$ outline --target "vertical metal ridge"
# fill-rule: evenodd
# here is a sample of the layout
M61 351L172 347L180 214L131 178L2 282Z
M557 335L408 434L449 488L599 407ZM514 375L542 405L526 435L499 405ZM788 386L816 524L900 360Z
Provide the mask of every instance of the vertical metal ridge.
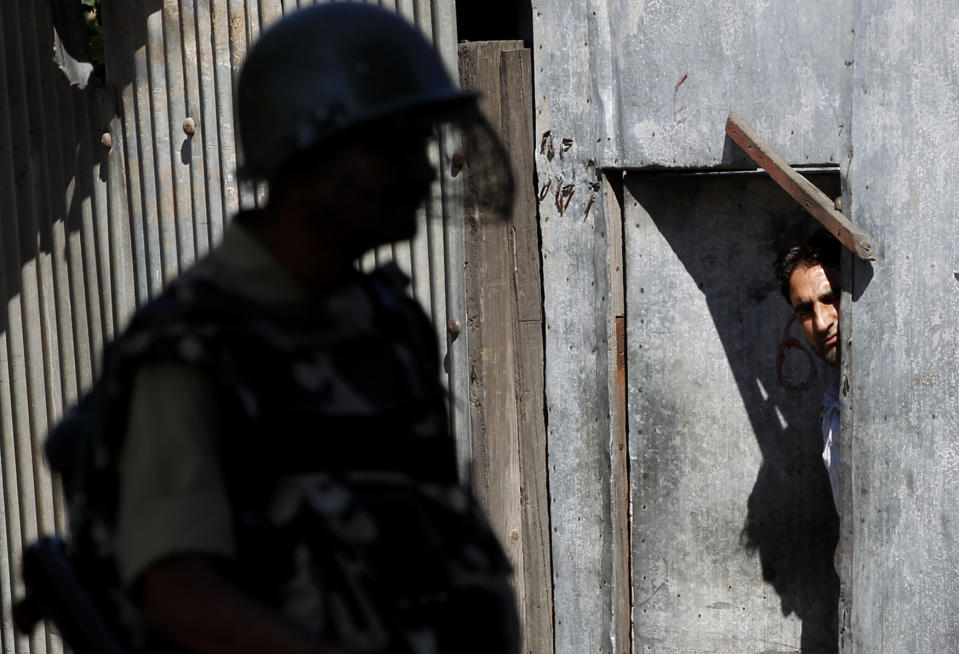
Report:
M54 98L54 102L45 102L47 123L43 128L48 136L48 189L46 194L51 201L50 212L42 229L49 229L49 241L53 270L52 288L54 297L55 324L50 327L56 329L58 337L58 354L61 393L59 411L76 400L78 393L78 356L72 318L73 313L67 256L66 225L67 212L65 195L67 170L64 154L63 120L60 113L60 102L56 101L58 95L56 82L52 80L52 87L45 97Z
M236 170L237 159L236 155L233 124L233 95L234 69L230 27L231 13L226 2L213 2L214 12L212 16L216 78L216 120L219 133L219 149L220 173L223 184L224 225L238 210L240 206L239 190L237 185Z
M3 563L1 567L6 578L3 592L5 607L12 607L13 598L23 596L23 587L20 577L16 574L14 562L22 559L24 532L17 471L16 442L17 423L15 416L16 409L14 363L10 334L9 312L8 319L0 336L0 362L3 366L0 373L6 382L5 387L0 389L0 469L2 469L4 510L3 515L6 539ZM29 647L27 638L14 633L12 625L7 618L8 612L4 611L3 622L6 632L10 634L13 641ZM5 270L0 283L6 299L9 295L9 286ZM15 651L23 651L23 647L17 647Z
M64 170L73 176L68 180L64 176L63 199L63 248L70 309L69 328L72 334L75 371L78 388L85 389L93 383L93 355L90 345L90 332L83 265L83 254L81 244L82 217L79 198L79 181L76 175L77 166L76 147L78 140L73 121L73 105L69 90L60 85L57 90L57 104L65 118L61 121L62 129L61 133Z
M75 150L75 162L78 173L75 178L75 186L79 207L79 232L77 242L79 254L78 264L82 276L86 310L86 333L88 337L90 376L90 385L96 376L98 353L102 351L104 334L102 323L102 310L100 290L100 276L95 221L93 209L91 181L83 171L91 171L92 163L88 147L84 147L84 139L88 122L84 102L74 103L71 93L71 113L73 117L74 143L78 144Z
M447 333L440 340L448 345L445 362L450 394L450 428L455 438L457 455L461 475L466 478L472 456L472 440L468 401L469 397L468 343L464 272L465 250L462 177L447 174L452 155L461 145L460 137L452 130L443 130L440 141L440 159L442 171L439 177L442 191L442 241L444 256L443 267L437 272L443 276L447 320L460 320L462 331L455 340ZM432 0L431 9L433 43L454 80L459 81L459 68L454 3L449 0Z
M12 606L13 598L22 593L12 562L20 560L23 539L16 471L15 414L14 354L9 330L11 319L10 308L15 291L15 279L9 279L18 276L19 250L18 238L10 239L5 228L4 238L0 243L0 290L3 294L3 305L0 309L4 322L0 331L0 466L2 470L4 546L0 568L0 595L3 599L3 608ZM16 220L15 165L12 140L14 136L9 111L9 92L5 76L0 81L0 119L4 128L0 130L0 173L4 191L0 195L0 228ZM29 646L25 638L15 633L8 612L4 611L0 621L5 642L21 650L23 645ZM3 70L7 70L7 26L17 29L16 21L6 20L0 23L0 62Z
M103 177L107 173L103 169L106 164L103 154L103 147L97 142L96 135L99 130L97 107L85 99L82 103L85 120L83 124L84 150L89 158L89 165L81 169L83 175L88 178L91 214L93 219L95 256L99 291L101 340L95 352L98 366L103 346L113 338L117 328L113 283L114 277L111 253L110 228L108 217L108 196Z
M412 23L420 27L416 20L415 9L413 2L413 0L392 0L394 3L391 8L394 8L396 12Z
M271 25L283 15L283 8L281 0L262 0L260 4L260 17L261 31L265 29Z
M186 84L184 41L180 28L180 10L177 0L165 0L161 13L161 39L164 55L162 61L166 75L162 78L163 92L167 107L166 120L157 129L167 137L162 157L168 163L172 187L170 213L171 226L176 239L178 273L186 269L196 259L196 247L191 187L190 161L183 158L190 139L183 129L183 123L188 114L186 100L188 91ZM159 166L164 170L168 166Z
M444 188L443 180L449 173L449 168L444 165L442 154L443 150L438 142L431 147L430 159L436 169L437 179L434 185L435 192L428 199L425 205L426 219L416 244L421 263L415 265L421 269L422 283L418 296L431 317L442 356L449 362L448 350L453 344L447 329L448 315L446 298L449 291L446 287L444 234L446 227L443 208ZM405 13L416 25L427 39L436 47L436 26L429 0L406 0L407 9ZM450 377L447 383L452 397L455 385ZM456 407L450 406L451 414ZM443 139L444 135L440 134L439 139Z
M201 60L198 46L197 11L195 3L186 2L181 5L179 14L184 80L184 94L186 98L184 121L192 121L194 132L186 135L181 148L181 162L188 167L191 210L191 222L193 230L194 256L199 257L206 253L210 246L208 207L205 179L206 175L202 146L204 130L201 105Z
M245 7L245 43L243 49L243 57L244 61L248 49L258 38L263 28L261 17L263 3L258 0L246 0ZM251 198L249 207L262 208L267 204L267 189L264 183L247 182Z
M14 559L9 545L8 526L8 518L5 509L0 519L0 578L0 609L3 613L0 617L0 646L3 652L16 652L17 635L13 623L10 609L14 602L12 577L14 573L14 567L6 564ZM5 433L6 425L2 416L9 415L8 411L9 407L4 401L6 394L0 383L0 433ZM5 350L6 346L4 333L0 333L0 378L6 365ZM0 489L6 498L6 476L2 465L0 465ZM0 291L4 290L2 280L0 280ZM6 502L2 506L6 509Z
M218 63L215 56L213 21L209 0L203 0L195 4L194 23L197 36L197 60L199 88L196 120L199 134L194 136L194 147L199 149L199 153L194 152L195 160L201 162L203 172L206 225L206 244L211 247L221 239L225 218L225 199L223 185L221 181L220 144L217 92Z
M26 517L22 549L49 525L52 529L52 485L37 462L35 436L45 432L47 424L42 330L30 328L41 323L40 275L36 234L38 223L38 185L33 137L35 132L31 127L36 76L32 74L34 58L24 56L30 46L29 35L32 30L24 29L21 20L31 8L16 5L7 8L7 16L20 28L3 43L8 53L15 52L14 62L7 58L7 78L13 85L7 99L11 113L9 123L14 135L20 135L12 146L15 160L19 149L26 166L20 178L23 192L11 189L16 199L16 212L7 228L13 227L18 250L19 294L8 305L19 324L9 320L7 329L15 348L12 379L18 392L13 408L17 489L20 500L21 521ZM47 632L40 628L29 637L35 652L47 652ZM20 557L5 562L14 572Z
M110 296L105 294L104 258L107 254L101 250L95 191L95 183L91 175L94 165L89 135L90 118L88 105L81 100L73 104L73 111L77 148L77 186L80 196L82 225L81 240L85 285L87 293L87 312L93 375L95 379L99 363L98 358L108 334L104 319L109 313Z
M447 308L445 300L447 293L445 285L446 276L444 272L445 251L444 240L445 227L442 192L443 187L442 178L450 173L443 164L442 151L439 141L433 145L431 157L437 170L436 194L429 198L426 207L426 221L424 233L425 255L429 271L428 277L431 317L436 327L440 345L446 343L447 327Z
M430 215L428 207L432 200L433 193L431 192L424 202L424 206L419 210L417 218L417 231L415 237L406 244L404 255L411 273L413 294L423 307L427 314L433 317L433 301L430 282L431 272L431 263L429 255L429 237Z
M247 48L258 38L262 27L260 22L261 4L260 0L246 0L244 8L246 19L245 23L246 33L246 45L244 48L244 59Z
M114 139L122 134L122 143L114 142L113 148L119 148L123 158L122 167L125 176L126 194L125 208L129 215L132 267L136 306L142 305L151 295L151 274L149 265L144 203L145 199L142 178L143 169L140 161L137 76L137 60L140 55L132 37L138 32L135 25L126 25L134 20L124 21L118 16L110 16L111 22L105 26L107 65L110 80L117 88L120 118ZM133 3L135 13L139 8L139 3Z
M176 209L174 177L169 156L171 145L169 125L171 107L169 101L167 78L168 68L164 36L165 8L171 0L164 0L163 9L151 13L146 17L147 35L147 65L148 75L146 79L150 109L148 127L153 143L153 168L156 179L157 225L162 266L162 277L161 288L180 273L178 248L179 238Z
M429 156L436 171L437 178L434 184L434 191L425 204L426 217L420 247L420 254L426 272L422 294L428 298L428 310L436 330L437 339L443 354L447 340L447 322L445 300L445 290L441 285L446 277L443 270L445 252L442 246L442 236L444 228L442 204L443 183L442 178L450 172L443 164L439 141L444 135L439 134L437 141L431 144ZM416 0L413 8L414 18L421 31L432 44L434 42L432 11L428 1Z
M129 205L127 184L123 158L125 138L122 122L115 114L108 122L106 132L112 138L112 146L107 153L105 161L106 173L106 219L108 223L108 238L111 263L114 316L114 329L111 339L116 337L125 326L136 306L136 287L135 272L136 262L134 257L128 210ZM114 96L107 91L100 91L101 102L109 99L108 106L113 113L121 110Z
M431 13L427 10L429 9L428 2L426 5L427 13L423 15L424 3L420 0L406 0L410 6L409 13L410 20L420 28L426 38L432 43L433 41Z
M51 329L52 303L49 296L52 273L49 257L42 252L40 234L42 215L49 215L49 194L42 191L49 179L48 150L43 120L50 104L43 102L43 58L25 55L32 49L35 53L40 50L36 18L30 11L34 6L26 5L16 23L21 25L19 51L24 54L21 88L24 103L23 134L28 143L29 154L34 174L28 175L29 185L26 195L31 196L29 206L14 219L18 222L26 216L25 227L31 231L22 241L27 246L21 264L23 283L21 298L28 309L23 316L27 321L24 326L28 386L26 390L29 414L29 440L21 446L30 454L37 529L48 534L56 529L56 515L54 497L54 480L44 460L42 444L50 421L57 417L59 394L59 373L57 364L51 354L57 350L55 331ZM47 651L60 651L58 637L45 627L37 631L37 638L45 637ZM6 562L13 567L11 574L15 574L20 558Z
M52 254L49 250L52 239L52 229L50 218L52 211L52 199L48 189L52 188L51 179L54 167L50 159L49 135L51 131L50 113L57 108L42 100L49 95L44 88L51 86L50 66L38 65L35 80L37 89L35 106L42 107L36 114L40 128L34 131L40 146L34 149L42 159L39 168L43 191L36 194L38 204L35 227L40 308L40 323L37 327L41 334L43 349L43 372L45 392L46 420L48 424L57 419L62 411L62 381L59 357L59 337L57 330L53 261ZM31 40L34 44L35 62L42 62L42 48L36 19L32 25ZM37 8L42 12L46 5ZM24 34L28 30L24 24Z
M229 106L229 113L225 115L221 112L221 120L229 116L227 121L230 127L230 138L224 143L232 149L228 153L232 153L232 160L224 163L236 170L234 119L233 110L236 93L236 84L248 45L247 38L247 29L246 6L244 0L228 0L229 16L228 33L229 41L231 92L229 101L220 106L223 113ZM238 183L237 187L239 204L237 208L245 210L255 207L255 199L252 186L248 183Z
M142 44L138 42L134 57L133 83L135 100L135 114L137 130L136 151L132 152L133 161L138 162L140 169L139 181L142 201L141 214L133 218L142 223L144 239L146 266L148 274L148 297L152 299L159 293L163 286L166 261L163 256L160 223L158 177L155 168L155 138L152 118L153 114L152 93L152 67L149 60L153 57L149 23L152 16L144 14L142 3L132 3L133 30L142 38Z
M76 139L76 165L75 172L76 186L82 199L82 213L83 220L82 241L84 253L84 265L88 295L88 313L90 324L92 364L95 376L102 345L111 338L114 327L113 295L107 224L102 218L106 202L106 194L100 176L101 155L102 147L97 141L95 128L97 111L90 101L90 93L82 93L72 88L67 91L73 102L73 111Z
M242 7L242 30L243 38L242 45L235 49L241 54L238 58L238 65L234 72L234 82L238 82L240 69L250 46L254 43L259 33L259 10L257 0L244 0ZM266 205L266 190L264 185L250 180L240 180L239 185L241 196L241 209L259 209ZM238 142L239 137L235 129L235 137ZM236 103L234 94L234 108ZM233 92L236 94L236 85Z

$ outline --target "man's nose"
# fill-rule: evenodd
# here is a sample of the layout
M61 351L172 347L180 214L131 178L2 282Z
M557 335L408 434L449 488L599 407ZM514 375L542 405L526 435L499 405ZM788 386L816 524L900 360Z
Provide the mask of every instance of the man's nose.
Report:
M814 312L815 326L817 331L822 332L828 331L833 322L832 313L829 309L828 305L817 303L814 307Z

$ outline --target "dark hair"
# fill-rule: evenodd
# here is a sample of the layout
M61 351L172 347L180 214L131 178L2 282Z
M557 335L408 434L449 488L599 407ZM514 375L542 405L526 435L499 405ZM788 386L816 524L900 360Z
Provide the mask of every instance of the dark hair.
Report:
M779 283L781 292L786 301L790 303L789 281L794 271L801 265L805 266L817 264L838 269L840 257L840 244L832 235L824 230L819 230L804 243L792 246L780 252L773 265L774 272Z

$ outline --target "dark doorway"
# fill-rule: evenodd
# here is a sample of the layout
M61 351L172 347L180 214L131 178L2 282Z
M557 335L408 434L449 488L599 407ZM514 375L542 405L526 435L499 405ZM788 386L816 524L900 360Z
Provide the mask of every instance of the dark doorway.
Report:
M457 20L458 40L465 41L521 40L527 48L532 46L533 34L531 4L529 0L457 0Z

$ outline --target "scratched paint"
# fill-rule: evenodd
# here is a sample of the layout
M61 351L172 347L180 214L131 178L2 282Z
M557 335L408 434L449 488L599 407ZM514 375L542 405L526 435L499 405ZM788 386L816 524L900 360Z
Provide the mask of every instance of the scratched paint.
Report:
M673 114L674 122L679 125L685 122L686 118L682 115L686 109L685 105L679 106L678 98L680 87L688 80L688 74L684 74L683 76L675 86L673 93Z

